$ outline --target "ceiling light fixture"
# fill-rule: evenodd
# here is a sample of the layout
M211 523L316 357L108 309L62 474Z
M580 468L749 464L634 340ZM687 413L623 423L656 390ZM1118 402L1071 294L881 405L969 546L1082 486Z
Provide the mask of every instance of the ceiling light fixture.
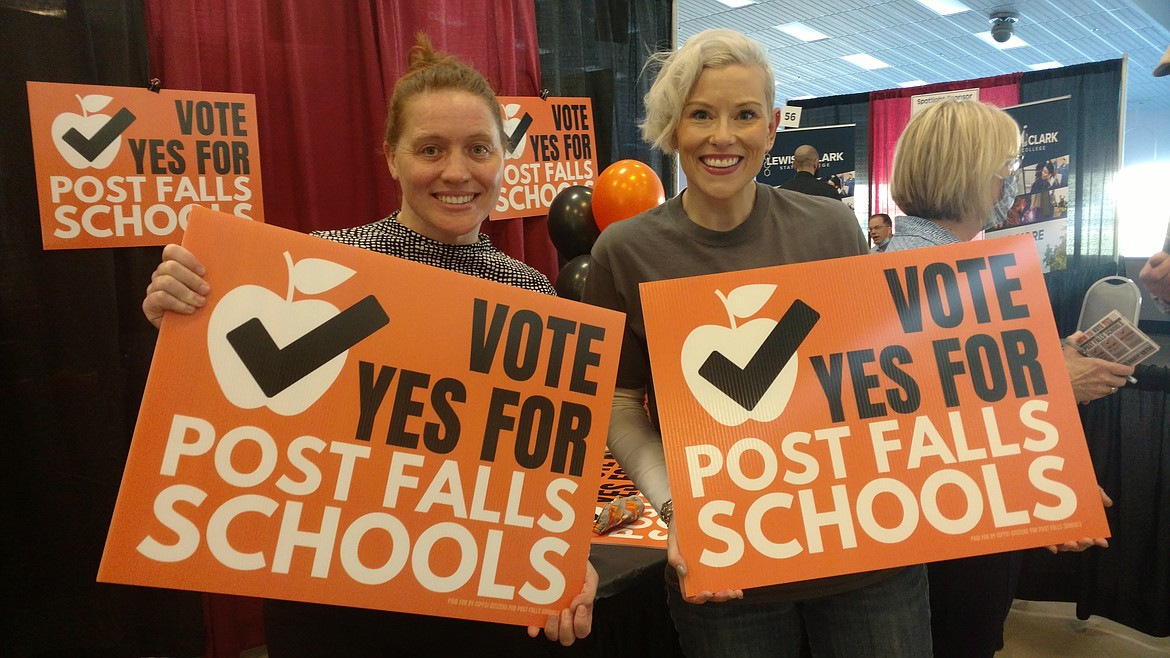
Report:
M776 29L802 41L807 42L812 42L827 39L827 35L811 27L799 22L795 22L787 24L775 26Z
M970 8L957 0L916 0L922 5L940 15L945 16L966 11L970 11Z
M866 70L875 70L889 67L891 65L868 54L861 53L852 55L844 56L841 58L857 66Z

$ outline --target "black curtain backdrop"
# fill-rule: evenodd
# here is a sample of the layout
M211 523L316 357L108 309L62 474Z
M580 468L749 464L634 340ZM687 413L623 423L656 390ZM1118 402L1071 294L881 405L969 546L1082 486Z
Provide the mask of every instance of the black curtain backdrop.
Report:
M1164 366L1138 366L1135 375L1139 384L1127 386L1115 394L1082 407L1081 417L1099 482L1115 502L1106 512L1112 534L1109 548L1055 555L1039 550L1026 553L1018 598L1075 602L1078 617L1102 616L1153 636L1170 636L1170 369Z
M146 87L147 56L142 7L140 0L22 0L0 3L0 185L0 425L5 453L2 459L3 534L0 543L2 606L0 610L0 656L197 656L205 650L200 594L99 584L95 579L154 344L155 331L142 317L139 306L145 285L160 255L159 248L42 251L25 81L30 80Z
M818 127L849 124L855 124L855 183L854 210L857 215L869 217L869 172L867 164L869 160L869 93L860 93L823 98L789 101L790 105L801 107L801 127Z
M1122 60L1111 60L1041 71L1022 73L1020 83L1020 102L1025 103L1070 95L1068 134L1062 136L1062 143L1068 143L1072 163L1069 190L1070 217L1068 235L1070 268L1082 257L1115 256L1117 208L1106 188L1120 167L1122 95Z
M536 0L535 4L542 79L541 83L553 96L590 97L594 111L599 173L616 160L633 159L645 163L657 172L668 194L674 185L675 173L673 161L644 142L638 126L645 118L643 98L653 80L653 72L642 72L649 53L670 48L672 40L671 23L673 4L671 0L602 0L595 2L580 0Z
M1026 552L1017 597L1022 599L1076 602L1078 618L1100 615L1153 636L1170 636L1170 370L1164 366L1139 365L1135 373L1138 384L1124 387L1114 394L1080 407L1082 424L1099 483L1114 500L1114 506L1106 511L1112 535L1109 548L1054 555L1040 549ZM1106 275L1125 274L1125 268L1107 257L1082 256L1066 270L1047 273L1045 277L1059 335L1066 336L1075 330L1082 299L1089 286Z

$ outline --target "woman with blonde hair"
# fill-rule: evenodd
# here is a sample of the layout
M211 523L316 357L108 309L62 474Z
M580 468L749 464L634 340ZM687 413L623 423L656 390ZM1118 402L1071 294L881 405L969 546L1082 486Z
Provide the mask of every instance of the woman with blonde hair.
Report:
M925 569L914 566L743 590L727 590L684 597L679 585L691 557L680 554L654 396L653 381L638 286L643 282L867 254L868 244L850 210L838 200L758 184L755 179L774 140L779 121L772 71L761 45L731 30L708 30L691 37L679 51L659 55L660 70L645 100L647 115L643 137L668 154L676 154L689 186L672 200L603 231L592 250L584 301L625 312L626 324L608 441L611 452L668 524L668 601L683 650L691 657L799 656L804 636L815 655L849 657L897 656L907 658L931 655ZM651 415L642 403L649 394Z
M973 101L945 100L912 117L896 146L890 185L891 198L908 215L897 217L898 232L890 239L886 252L945 245L975 239L984 229L1003 223L1016 198L1020 160L1020 129L1010 115L995 107ZM950 560L928 564L932 638L936 658L991 658L1003 645L1003 628L1015 594L1022 558L1019 551ZM1081 356L1069 348L1063 352L1077 400L1083 403L1106 395L1125 385L1133 367ZM1104 538L1087 538L1048 548L1052 551L1081 551L1091 546L1108 546ZM1112 504L1102 491L1103 503Z

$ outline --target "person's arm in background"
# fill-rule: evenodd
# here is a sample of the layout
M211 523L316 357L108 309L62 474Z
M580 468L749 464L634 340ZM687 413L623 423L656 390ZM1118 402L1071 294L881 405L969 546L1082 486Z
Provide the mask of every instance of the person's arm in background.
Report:
M1063 352L1064 360L1067 368L1077 402L1084 404L1103 397L1126 385L1128 378L1135 371L1133 366L1117 363L1082 355L1074 348L1065 345Z
M1152 255L1140 272L1139 278L1146 289L1153 297L1156 304L1163 313L1170 313L1170 253L1164 250Z

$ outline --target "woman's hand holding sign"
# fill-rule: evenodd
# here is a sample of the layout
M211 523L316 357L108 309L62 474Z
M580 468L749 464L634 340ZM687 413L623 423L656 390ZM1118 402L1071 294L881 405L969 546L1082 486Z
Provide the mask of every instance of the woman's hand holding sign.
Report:
M701 604L711 601L719 603L734 599L742 599L744 595L742 589L727 589L714 593L707 591L700 591L696 596L686 596L683 582L687 572L686 561L681 554L678 543L676 524L671 522L668 527L667 552L669 565L675 569L679 577L680 587L684 593L683 597L685 601L694 604Z
M210 287L202 277L206 272L200 261L188 250L177 244L169 244L164 248L161 262L153 273L142 306L145 316L156 328L160 327L164 312L171 311L189 315L204 305Z
M581 592L572 599L567 607L561 611L560 615L549 615L543 629L545 637L564 646L571 646L575 639L582 639L588 636L591 630L593 606L599 581L599 576L592 564L587 562L587 570ZM528 636L535 638L540 632L542 627L528 626Z
M1070 540L1058 545L1051 545L1046 547L1048 551L1054 554L1061 552L1081 552L1094 546L1105 548L1109 546L1107 539L1103 538L1083 538L1076 540ZM1099 488L1103 507L1107 508L1112 507L1113 501L1103 488Z

